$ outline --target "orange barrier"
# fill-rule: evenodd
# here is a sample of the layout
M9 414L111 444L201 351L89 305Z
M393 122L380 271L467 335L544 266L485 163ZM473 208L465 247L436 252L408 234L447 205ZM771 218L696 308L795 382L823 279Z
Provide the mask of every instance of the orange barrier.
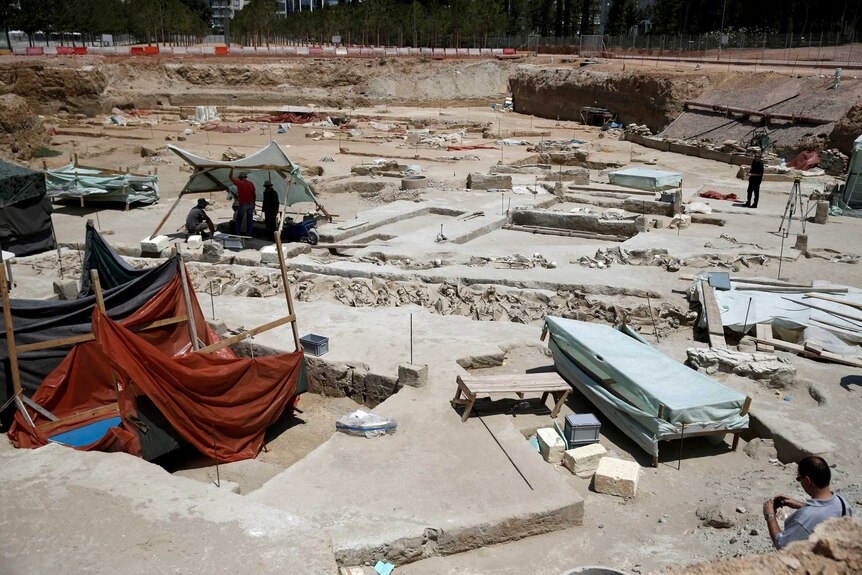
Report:
M226 46L216 46L215 49L215 54L218 55L225 55L229 54L229 48Z

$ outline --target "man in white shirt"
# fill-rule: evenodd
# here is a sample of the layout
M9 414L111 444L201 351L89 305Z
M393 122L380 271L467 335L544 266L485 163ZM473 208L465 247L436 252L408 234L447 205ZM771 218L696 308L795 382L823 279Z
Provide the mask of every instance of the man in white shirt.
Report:
M807 540L818 524L832 517L852 516L852 510L846 499L830 490L831 473L830 468L823 458L809 455L798 462L797 480L805 491L811 498L804 502L780 495L766 501L763 506L763 510L771 540L777 549L782 549L790 542ZM781 531L775 517L775 509L782 506L797 510L785 522L785 529Z

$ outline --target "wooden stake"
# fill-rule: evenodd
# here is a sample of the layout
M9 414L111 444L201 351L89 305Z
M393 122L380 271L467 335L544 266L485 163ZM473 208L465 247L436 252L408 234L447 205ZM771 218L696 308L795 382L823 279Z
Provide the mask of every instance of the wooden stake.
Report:
M182 293L187 316L189 317L188 326L189 334L191 339L193 351L198 351L200 347L196 326L195 316L192 309L190 292L187 277L186 270L182 256L181 249L179 245L175 247L178 258L177 266L178 265L181 278L182 288Z
M12 379L14 400L17 407L31 427L35 426L21 399L23 392L20 380L20 374L13 325L11 315L8 287L5 268L0 265L0 292L2 292L2 298L4 321L7 340L7 349L10 362L10 366Z
M291 286L287 274L280 234L277 230L274 235L278 254L279 264L284 286L286 300L288 308L288 312L293 318L291 324L295 347L295 351L299 351L301 348L298 334L298 330L292 297Z

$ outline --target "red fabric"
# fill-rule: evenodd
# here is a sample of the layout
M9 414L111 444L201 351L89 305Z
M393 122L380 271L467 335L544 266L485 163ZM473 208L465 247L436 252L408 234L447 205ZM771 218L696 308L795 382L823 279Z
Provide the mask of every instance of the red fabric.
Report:
M446 151L460 151L467 150L488 149L499 149L493 146L468 145L464 146L448 146Z
M238 122L284 123L301 124L322 121L326 118L318 114L306 114L302 115L291 113L284 113L277 115L264 115L252 117L243 117Z
M130 390L149 397L178 433L203 454L221 461L234 461L256 457L262 446L266 429L277 420L293 400L303 360L302 352L248 359L227 359L214 354L191 353L172 358L130 331L109 319L96 308L93 315L94 333L102 351Z
M819 165L819 154L815 151L803 151L796 155L787 165L788 167L797 169L803 171L809 170Z
M225 462L255 457L263 445L264 432L295 400L297 382L303 365L303 351L254 359L239 359L228 347L213 353L189 353L191 346L187 324L181 323L135 333L126 328L185 313L180 274L120 326L95 309L93 316L94 341L76 345L60 366L49 375L32 399L61 418L118 402L122 423L93 444L75 448L80 450L123 451L140 456L141 450L137 430L130 420L136 416L136 398L142 395L149 397L178 433L205 455ZM17 447L37 447L48 443L48 437L115 415L105 414L56 428L47 434L26 424L20 414L16 414L9 436ZM205 345L218 341L218 337L205 322L193 290L191 290L191 305L196 322L198 336ZM35 413L34 420L37 426L49 420ZM118 385L113 386L112 368Z
M117 403L117 392L111 377L110 364L95 340L74 346L62 363L48 375L31 399L61 419L89 410ZM178 274L142 307L122 322L124 326L133 327L187 313L184 304L180 275ZM183 322L137 333L137 337L157 347L161 352L172 356L186 353L192 349L187 323ZM14 421L9 431L9 438L17 447L32 448L48 444L48 437L103 419L111 415L95 416L82 421L57 427L47 434L26 424L20 413L16 413ZM121 450L136 454L141 453L136 434L120 437L121 433L118 429L112 437L106 437L96 443L80 448L84 450L109 450L112 443L119 438L124 446ZM193 286L189 285L198 337L206 346L220 340L205 321L198 305ZM134 404L120 403L121 414L134 412ZM226 359L236 358L229 347L217 352ZM30 411L37 426L50 420Z
M253 183L246 179L237 179L231 178L231 180L238 190L238 200L240 205L245 204L253 204L256 199L256 191Z
M715 191L709 190L699 194L700 197L712 199L732 201L738 201L738 197L734 193L724 194Z

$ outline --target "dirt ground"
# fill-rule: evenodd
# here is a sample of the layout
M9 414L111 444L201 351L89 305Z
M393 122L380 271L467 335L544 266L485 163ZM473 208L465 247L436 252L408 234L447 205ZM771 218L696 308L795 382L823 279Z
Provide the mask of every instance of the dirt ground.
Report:
M339 64L325 63L325 79L307 78L282 88L284 95L260 95L289 74L280 66L257 62L238 87L234 65L167 63L165 72L144 68L132 61L115 61L86 72L73 101L43 104L44 125L57 129L50 146L62 155L43 160L48 167L61 166L76 154L80 163L159 175L159 204L125 211L119 206L56 204L53 223L63 248L64 280L80 273L79 249L87 218L123 253L135 254L190 175L166 143L218 160L229 147L246 155L275 140L307 174L319 199L335 217L330 233L388 207L406 214L375 232L389 236L364 249L300 249L289 262L298 300L335 318L345 308L396 308L399 290L428 292L420 312L525 323L538 335L542 317L553 305L571 305L591 321L612 322L615 305L630 312L633 324L663 352L683 362L686 348L706 346L696 339L682 276L731 267L703 259L710 254L731 258L751 252L765 256L762 262L732 273L777 278L781 241L775 234L791 183L765 182L757 212L723 201L710 201L724 226L697 224L683 230L655 229L624 242L621 247L662 247L683 260L678 268L614 265L601 270L581 265L578 259L617 244L594 240L534 235L496 228L460 244L433 241L438 225L455 228L451 215L406 216L414 207L446 205L495 216L508 201L529 207L548 202L553 210L602 209L598 193L588 200L574 194L555 206L552 194L529 192L540 183L535 175L517 174L512 179L523 194L464 190L470 172L487 173L493 165L526 162L535 154L527 149L542 140L583 139L592 157L611 163L682 171L685 201L703 189L743 194L745 182L735 179L736 166L634 146L574 122L493 111L488 104L502 101L513 65L506 63L431 63L419 72L406 62L368 63L370 69L352 76ZM765 449L730 451L729 441L717 445L699 437L663 445L659 466L603 417L601 442L610 452L643 465L640 490L633 500L597 494L588 482L561 468L554 470L586 500L584 525L508 543L398 566L395 574L555 574L574 566L603 564L635 573L658 572L703 561L750 556L771 549L760 510L763 501L779 492L801 498L792 463L780 462ZM829 456L835 484L859 510L862 503L862 453L859 438L862 370L780 354L797 367L799 377L792 387L776 390L744 378L719 374L716 379L753 397L755 406L791 426L798 421L835 447ZM189 451L180 451L157 463L172 473L206 482L224 480L245 496L329 441L337 417L359 406L350 398L305 394L296 414L269 431L266 451L255 460L216 467ZM283 304L283 290L267 276L274 270L254 264L254 248L236 255L244 260L215 265L192 261L188 265L207 318L213 273L225 281L212 305L228 327L251 326L230 304L250 295ZM270 108L263 101L297 104L318 101L322 115L344 115L361 135L331 127L294 125L280 135L277 125L237 121ZM862 286L862 267L788 252L780 274L791 281L827 280L849 286ZM15 297L50 298L61 270L55 253L21 259L14 267ZM826 226L809 225L809 247L858 256L862 221L833 217ZM421 166L430 184L413 195L399 193L400 176L352 176L350 168L378 157ZM75 117L68 106L88 102L94 109L121 102L153 105L133 126L111 126L104 109L89 117ZM427 126L443 136L463 129L462 145L491 145L494 149L457 150L406 144L400 130ZM516 373L553 366L551 358L537 347L516 346L507 353L504 364L478 373ZM223 125L251 128L243 133L208 132L181 118L193 113L192 103L218 105ZM533 409L512 401L495 406L527 437L539 423ZM477 283L476 298L462 309L434 307L448 285ZM518 306L500 303L504 316L476 312L487 285L518 300ZM540 255L558 266L517 269L499 263L515 254ZM351 358L390 368L386 350L369 342ZM161 233L176 234L196 198L183 198ZM231 219L231 206L224 194L212 194L210 213L218 223ZM358 297L363 285L379 288L382 281L391 299L370 301ZM593 410L576 392L566 405L567 413ZM805 194L833 181L825 177L804 180ZM17 80L46 81L31 65ZM500 137L529 140L529 146L499 146ZM606 170L590 169L590 182L607 184ZM560 295L576 283L582 292L573 301ZM717 529L701 517L720 517L727 526ZM634 67L638 63L609 62L605 68ZM376 129L371 122L395 124L390 132ZM677 64L659 63L656 67L670 73ZM635 290L656 295L648 304ZM151 265L155 260L131 259L137 265ZM434 361L451 363L455 358L433 356ZM531 62L540 66L551 61L544 56ZM127 86L135 72L141 72L133 87ZM393 105L411 98L413 106ZM657 327L650 316L661 311ZM815 382L821 402L809 388Z

